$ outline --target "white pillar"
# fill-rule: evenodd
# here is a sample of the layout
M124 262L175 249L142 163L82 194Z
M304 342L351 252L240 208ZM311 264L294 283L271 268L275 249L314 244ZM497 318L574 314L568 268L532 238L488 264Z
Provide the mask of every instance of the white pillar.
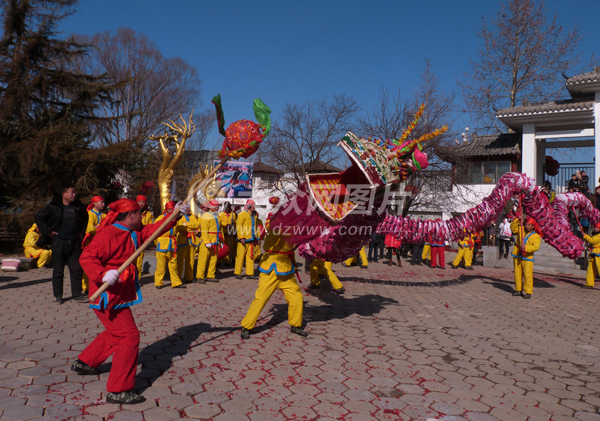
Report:
M544 180L545 180L544 167L546 152L546 142L543 140L536 140L537 156L536 163L537 163L535 180L536 178L536 184L540 186L542 185Z
M594 119L594 127L595 149L595 169L594 180L590 179L589 186L592 191L595 185L598 185L598 179L600 176L600 91L596 91L595 94Z
M536 179L537 175L537 149L535 137L535 123L525 123L523 127L522 144L521 171L529 177Z

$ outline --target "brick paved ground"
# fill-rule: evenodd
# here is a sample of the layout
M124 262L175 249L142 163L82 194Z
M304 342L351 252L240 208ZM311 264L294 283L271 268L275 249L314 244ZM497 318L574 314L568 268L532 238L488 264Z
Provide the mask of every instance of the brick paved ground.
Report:
M327 289L305 296L305 318L310 336L305 339L289 333L284 297L278 291L264 311L251 340L241 341L238 326L254 294L256 281L234 279L228 269L219 284L191 285L185 290L155 289L150 276L143 279L144 304L132 307L142 335L137 387L149 400L141 405L123 407L103 402L110 363L103 366L103 375L81 377L69 371L69 365L102 328L87 306L67 301L61 306L51 303L50 269L41 269L15 274L0 273L0 416L5 419L166 420L182 418L225 420L404 420L408 419L485 420L600 420L600 382L599 291L582 289L583 276L537 276L532 300L512 297L511 271L478 267L473 271L412 267L405 262L405 269L372 263L370 270L334 266L348 293L339 297Z

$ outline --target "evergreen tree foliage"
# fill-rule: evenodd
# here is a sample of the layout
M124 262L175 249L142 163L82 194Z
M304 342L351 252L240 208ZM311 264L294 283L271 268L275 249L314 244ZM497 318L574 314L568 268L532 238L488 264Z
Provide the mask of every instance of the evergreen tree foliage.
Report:
M86 53L87 47L71 39L58 39L56 30L58 22L74 12L77 0L2 0L3 31L0 46L0 208L13 207L23 209L28 205L38 207L64 186L74 186L82 197L108 185L113 169L117 169L119 156L126 156L127 143L97 150L90 146L90 123L96 119L94 111L102 103L110 102L111 87L103 78L74 71L71 63Z

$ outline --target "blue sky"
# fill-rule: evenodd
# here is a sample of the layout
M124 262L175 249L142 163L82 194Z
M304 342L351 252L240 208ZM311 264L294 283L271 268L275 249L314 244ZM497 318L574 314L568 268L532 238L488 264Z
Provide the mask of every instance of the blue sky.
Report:
M431 61L431 68L444 92L460 94L457 83L469 69L469 60L477 60L479 45L477 35L485 21L491 22L500 8L500 0L480 0L411 2L402 0L389 1L325 0L286 1L124 0L80 0L77 12L64 21L59 29L66 35L76 33L91 35L125 26L146 34L166 56L180 56L198 69L202 84L202 100L204 107L212 106L210 99L217 93L221 94L227 124L239 119L253 119L252 100L258 96L271 107L275 119L286 102L300 103L339 92L355 96L363 108L375 107L381 88L409 96L418 88L426 59ZM575 24L583 37L582 48L585 57L600 56L599 0L548 0L544 3L551 14L556 14L566 30L571 30ZM215 130L209 139L209 143L220 143L222 139ZM457 130L469 124L468 117L458 119Z

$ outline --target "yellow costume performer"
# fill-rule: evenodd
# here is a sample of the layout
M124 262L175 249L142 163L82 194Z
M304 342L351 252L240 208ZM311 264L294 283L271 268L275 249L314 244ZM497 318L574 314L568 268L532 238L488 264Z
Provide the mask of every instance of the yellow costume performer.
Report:
M143 211L142 214L142 222L143 226L154 223L154 217L152 213L147 209L147 198L143 195L138 195L136 199L138 204ZM136 262L138 273L140 277L143 272L143 268L144 252L142 252L139 256Z
M189 214L191 215L183 215L178 222L179 229L177 232L177 250L176 255L177 259L178 273L180 278L187 282L191 282L194 278L194 266L198 244L195 232L200 227L200 223L195 215ZM185 231L182 227L181 226L185 227Z
M422 256L422 260L426 260L431 261L431 246L430 242L426 242L423 248Z
M291 327L291 332L303 336L309 336L302 328L303 314L303 299L301 290L294 276L297 269L294 263L294 246L286 242L284 236L267 233L264 245L265 251L258 268L260 275L258 287L255 293L255 297L241 323L242 329L241 335L242 339L248 339L262 310L276 289L281 289L288 304L288 321Z
M472 263L474 244L472 237L468 235L458 241L458 245L459 249L458 253L451 265L452 269L457 269L458 266L464 258L464 267L469 270L473 270Z
M515 287L514 296L522 295L524 299L529 299L533 291L533 278L534 252L538 250L540 246L541 238L534 230L536 223L534 219L528 218L524 225L524 230L520 226L519 219L516 219L511 222L511 229L513 233L517 234L515 245L512 254L514 262L514 271Z
M218 282L215 277L217 262L218 247L221 242L219 238L221 234L218 215L216 213L219 207L219 202L216 200L211 200L205 206L210 210L200 216L201 239L201 243L199 251L198 266L196 277L196 282L203 284L206 282Z
M237 214L231 210L231 203L227 203L225 211L219 213L219 222L222 234L225 242L229 248L229 254L223 259L227 265L231 266L235 258L236 245L237 241L235 234L235 227L237 218Z
M246 275L252 279L254 278L254 266L253 253L257 243L256 232L256 221L252 214L255 203L253 200L249 199L244 207L244 209L238 216L236 225L238 242L237 247L237 251L234 274L240 280L244 262L246 265Z
M163 280L166 270L168 265L172 288L185 288L179 276L178 272L176 252L177 246L177 233L182 227L185 231L185 226L179 225L179 221L176 226L163 234L157 238L156 257L157 265L155 275L155 287L160 290L163 286ZM168 216L173 210L176 202L170 201L165 204L165 213L161 215L156 219L155 224Z
M106 217L107 213L103 211L105 207L105 202L103 196L94 196L87 208L88 214L88 224L86 228L86 233L82 247L85 248L92 240L96 233L97 228L100 224L102 220ZM84 271L82 278L82 293L84 294L89 288L89 278Z
M368 268L368 263L367 256L364 247L364 245L359 252L359 254L352 257L348 259L344 262L343 263L344 266L349 267L357 263L358 259L359 255L361 259L361 268L365 268L364 269Z
M328 262L318 259L311 261L310 268L311 288L320 288L320 275L323 271L328 278L333 288L335 293L339 294L343 294L345 291L344 287L335 274L332 269L332 262Z
M594 287L595 277L599 276L600 270L600 222L594 225L593 236L585 235L583 237L592 247L590 251L589 260L587 269L586 280L586 285L585 287L590 289Z
M36 245L40 235L39 230L36 224L34 223L27 233L23 245L26 258L32 258L37 259L37 267L40 268L46 265L50 260L52 254L51 250L41 248Z
M258 214L254 211L255 215L256 225L255 237L257 241L254 248L253 260L259 259L261 252L261 242L265 235L265 228L263 223L261 219L259 219Z

